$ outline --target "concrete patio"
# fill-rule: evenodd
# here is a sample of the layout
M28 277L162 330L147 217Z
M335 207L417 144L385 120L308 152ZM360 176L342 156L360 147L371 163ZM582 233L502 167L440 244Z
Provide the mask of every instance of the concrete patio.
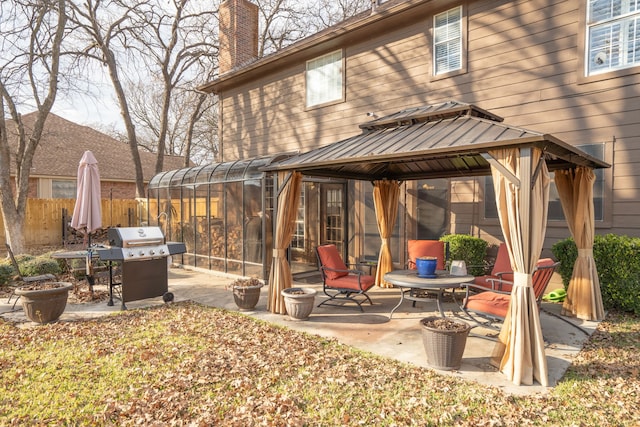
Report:
M399 289L375 288L369 293L374 306L364 305L364 313L353 307L315 307L308 321L295 321L284 315L273 314L266 310L268 288L264 287L257 308L243 313L259 319L324 337L335 338L340 342L379 355L422 367L428 367L422 341L419 320L437 314L436 302L417 303L415 307L407 300L394 313L393 318L389 321L389 312L399 302ZM597 323L559 316L561 304L543 303L541 315L542 330L545 340L550 387L543 387L536 383L532 386L514 386L505 376L490 365L489 360L497 335L497 330L484 327L473 328L467 342L461 368L456 371L437 371L445 375L451 375L484 384L497 387L508 393L521 395L525 394L544 393L557 384L574 358L580 351L584 343L595 330ZM231 291L224 288L233 279L206 271L171 268L169 276L169 291L175 294L175 301L191 300L207 305L237 311ZM120 311L120 301L110 308L105 301L95 303L68 304L60 321L76 321L101 316L111 312ZM19 304L12 310L4 297L0 303L0 315L8 320L32 325L26 318ZM318 275L295 282L295 286L311 287L317 290L316 305L325 298ZM445 315L472 322L451 299L445 300ZM130 302L125 305L130 309L163 304L162 297Z

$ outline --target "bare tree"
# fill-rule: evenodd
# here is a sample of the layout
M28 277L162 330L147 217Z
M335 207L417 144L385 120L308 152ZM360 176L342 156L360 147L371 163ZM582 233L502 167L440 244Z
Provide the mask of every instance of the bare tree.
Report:
M66 18L66 0L40 1L36 4L14 0L0 4L0 24L2 28L0 67L0 207L2 213L6 238L15 253L23 253L25 248L23 229L29 188L29 177L35 151L40 142L46 120L56 99L60 71L62 44L65 36ZM28 128L22 120L21 107L36 107L34 124ZM15 164L15 193L11 177L11 159L13 153Z
M156 116L157 151L156 174L162 171L164 153L173 154L171 144L167 144L171 123L172 104L177 97L175 92L182 92L182 99L186 89L180 87L188 82L189 86L200 83L199 78L206 69L214 69L218 51L217 32L217 9L213 3L209 3L203 8L201 3L190 0L171 0L167 3L144 4L134 10L138 31L130 33L128 47L134 49L149 71L150 75L160 82L159 100L157 113L147 114L147 125L153 126L152 116ZM187 103L181 103L181 111L172 110L174 117L192 109ZM181 120L173 120L175 126ZM181 121L188 124L188 119Z
M76 53L87 58L93 59L98 61L106 66L120 107L120 112L123 120L132 157L135 166L136 180L136 197L143 197L145 193L143 171L139 154L135 127L131 116L127 98L121 78L122 66L128 63L126 56L127 38L129 34L141 30L132 18L133 11L144 6L149 1L143 0L135 2L129 1L118 1L84 0L81 4L77 2L71 2L69 19L84 32L84 36L76 35L78 43L84 43L83 47Z
M303 14L308 18L307 26L310 34L316 33L365 11L371 10L378 0L310 0L305 3L306 7Z

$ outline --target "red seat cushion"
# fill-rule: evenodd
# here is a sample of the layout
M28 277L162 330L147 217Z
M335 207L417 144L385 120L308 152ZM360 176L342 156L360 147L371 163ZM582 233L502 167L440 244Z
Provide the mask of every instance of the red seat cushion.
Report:
M409 262L408 260L408 268L412 269L416 269L415 260L419 257L426 256L437 257L437 263L436 270L445 270L445 242L434 240L408 240L407 245Z
M332 244L319 246L317 248L318 255L322 266L325 267L336 270L344 270L343 272L324 270L327 279L336 279L348 275L348 269L338 251L336 246Z
M510 295L501 294L489 291L485 291L468 297L465 307L470 310L498 317L504 319L506 316L510 299Z
M361 289L358 283L358 275L354 274L349 275L345 276L335 279L327 279L326 284L327 286L335 288L352 289L357 291ZM360 275L360 282L363 291L369 290L375 283L375 277L368 275Z

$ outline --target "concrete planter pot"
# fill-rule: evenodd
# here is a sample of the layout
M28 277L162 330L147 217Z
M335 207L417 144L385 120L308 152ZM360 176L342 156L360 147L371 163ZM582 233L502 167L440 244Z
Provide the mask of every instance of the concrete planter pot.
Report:
M255 285L251 286L234 286L233 291L234 301L240 310L253 310L256 306L259 300L261 292L262 285Z
M53 322L59 319L66 307L69 292L73 286L70 282L42 282L22 286L16 289L15 294L20 296L23 309L27 318L34 322L42 324Z
M451 319L436 317L429 317L420 320L424 348L427 358L427 362L430 367L441 370L457 370L460 368L467 338L471 328L467 323Z
M285 307L288 315L293 320L308 320L309 317L313 309L315 303L316 289L295 287L293 288L288 288L281 291L281 294L284 298Z

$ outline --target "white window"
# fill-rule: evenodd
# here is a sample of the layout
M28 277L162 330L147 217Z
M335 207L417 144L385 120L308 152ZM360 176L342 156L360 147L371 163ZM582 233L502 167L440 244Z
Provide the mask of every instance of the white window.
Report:
M592 75L614 70L640 65L640 0L590 0L587 15L587 34L586 71L587 75Z
M434 74L436 75L462 69L462 7L460 6L455 8L434 16Z
M342 51L340 50L306 62L306 106L311 107L333 101L341 100L343 96L343 70Z

